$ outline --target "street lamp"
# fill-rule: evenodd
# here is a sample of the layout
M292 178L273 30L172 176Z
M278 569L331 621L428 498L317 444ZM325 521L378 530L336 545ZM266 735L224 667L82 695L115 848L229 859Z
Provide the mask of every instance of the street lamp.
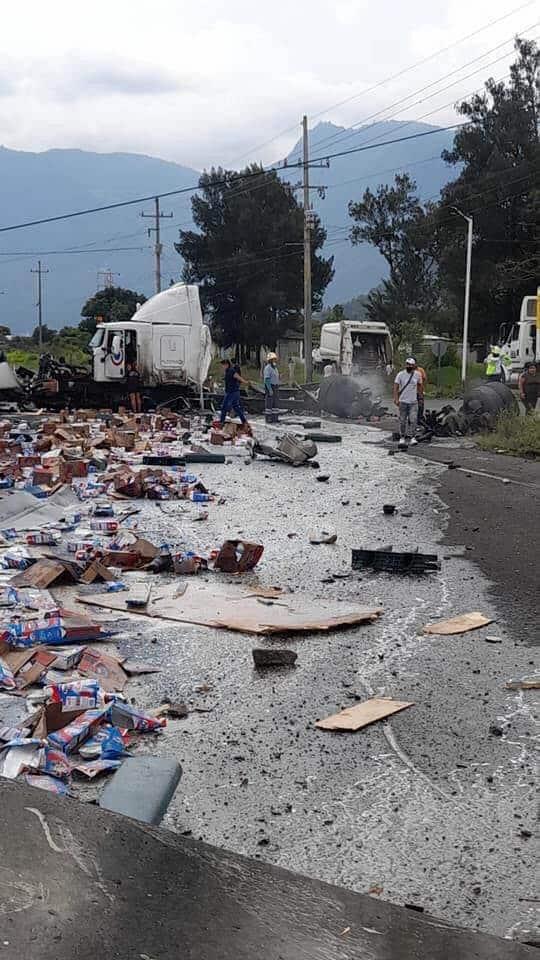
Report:
M471 273L472 248L473 230L473 218L465 214L456 207L452 207L452 210L466 221L468 226L467 235L467 244L466 267L464 308L463 332L461 380L463 385L465 384L467 367L467 358L469 319L470 295Z

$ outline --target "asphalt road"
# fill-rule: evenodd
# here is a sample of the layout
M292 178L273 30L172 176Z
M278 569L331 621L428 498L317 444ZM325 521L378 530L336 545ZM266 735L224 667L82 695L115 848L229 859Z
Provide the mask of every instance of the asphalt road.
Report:
M469 556L492 583L490 591L494 601L511 627L516 640L529 644L540 644L540 611L538 518L540 514L540 463L496 454L476 448L449 447L445 442L414 448L414 454L438 463L454 462L456 469L446 469L440 476L439 494L448 507L448 519L443 542L450 544L465 544Z
M477 960L535 960L534 948L449 926L425 914L299 876L163 830L147 828L131 820L58 798L21 784L0 780L4 830L0 837L0 881L2 925L1 956L7 960L95 960L96 954L108 960L179 960L335 960Z
M504 612L469 552L442 545L450 514L437 492L442 466L405 455L389 456L368 428L341 424L342 445L319 445L320 472L331 475L328 483L317 483L317 471L258 461L249 465L236 458L227 466L201 465L200 477L227 502L211 507L207 523L192 523L196 505L144 503L139 526L150 539L185 542L204 550L233 535L263 542L266 550L257 573L243 578L245 584L278 585L309 597L383 604L386 613L376 624L284 642L299 654L296 669L256 674L250 652L261 638L186 625L135 619L117 641L122 650L160 663L163 673L140 678L129 687L138 702L152 707L167 697L211 710L171 722L160 741L145 740L140 749L174 754L185 769L182 781L164 826L237 852L400 904L413 903L440 918L507 937L530 941L535 937L532 838L535 811L532 751L535 693L506 690L506 680L533 672L531 651ZM397 549L435 550L443 558L441 573L413 579L367 573L326 582L334 572L350 572L351 547L391 544ZM355 734L334 734L315 729L314 721L375 693L416 701L416 707ZM487 628L456 637L427 637L420 632L426 622L479 609L497 621ZM309 532L330 526L338 533L337 545L310 546ZM383 517L382 504L390 501L413 516ZM479 506L484 482L480 479L473 492ZM499 636L501 643L486 643L486 634Z

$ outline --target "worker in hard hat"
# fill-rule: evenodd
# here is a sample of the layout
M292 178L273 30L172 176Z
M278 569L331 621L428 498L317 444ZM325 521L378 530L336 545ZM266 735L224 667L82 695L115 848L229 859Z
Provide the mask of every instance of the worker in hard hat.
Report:
M511 359L502 351L500 347L493 345L488 356L484 359L485 371L485 375L488 382L505 382L505 368L511 366Z
M275 352L269 352L266 359L267 361L264 367L263 376L265 395L265 408L267 412L274 409L278 406L278 400L280 377L277 365L278 358Z

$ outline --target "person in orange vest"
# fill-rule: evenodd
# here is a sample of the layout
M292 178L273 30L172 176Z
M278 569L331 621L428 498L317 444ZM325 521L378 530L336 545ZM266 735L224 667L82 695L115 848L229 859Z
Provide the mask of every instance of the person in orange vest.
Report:
M426 371L422 366L419 366L415 358L415 368L420 375L422 384L422 394L418 396L418 423L424 423L425 390L428 379Z

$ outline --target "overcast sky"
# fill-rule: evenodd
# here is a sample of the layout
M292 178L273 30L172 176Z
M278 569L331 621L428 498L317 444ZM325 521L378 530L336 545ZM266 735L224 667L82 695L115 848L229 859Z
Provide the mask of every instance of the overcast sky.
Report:
M540 0L525 5L518 0L378 0L276 0L272 3L253 0L94 0L90 4L71 0L3 0L0 39L0 140L9 148L39 151L54 147L141 152L200 168L216 163L236 164L254 158L268 163L286 154L296 139L302 113L349 125L382 110L381 117L418 118L437 124L451 123L454 116L450 103L480 87L487 76L505 77L511 57L511 37L540 21ZM477 30L478 34L398 78L362 95L368 88ZM490 28L481 28L521 6L520 10ZM420 94L420 88L439 79L438 85ZM540 31L537 26L524 35L535 38ZM292 128L264 146L259 146L285 129ZM404 104L391 106L410 95ZM453 77L447 74L463 66Z

